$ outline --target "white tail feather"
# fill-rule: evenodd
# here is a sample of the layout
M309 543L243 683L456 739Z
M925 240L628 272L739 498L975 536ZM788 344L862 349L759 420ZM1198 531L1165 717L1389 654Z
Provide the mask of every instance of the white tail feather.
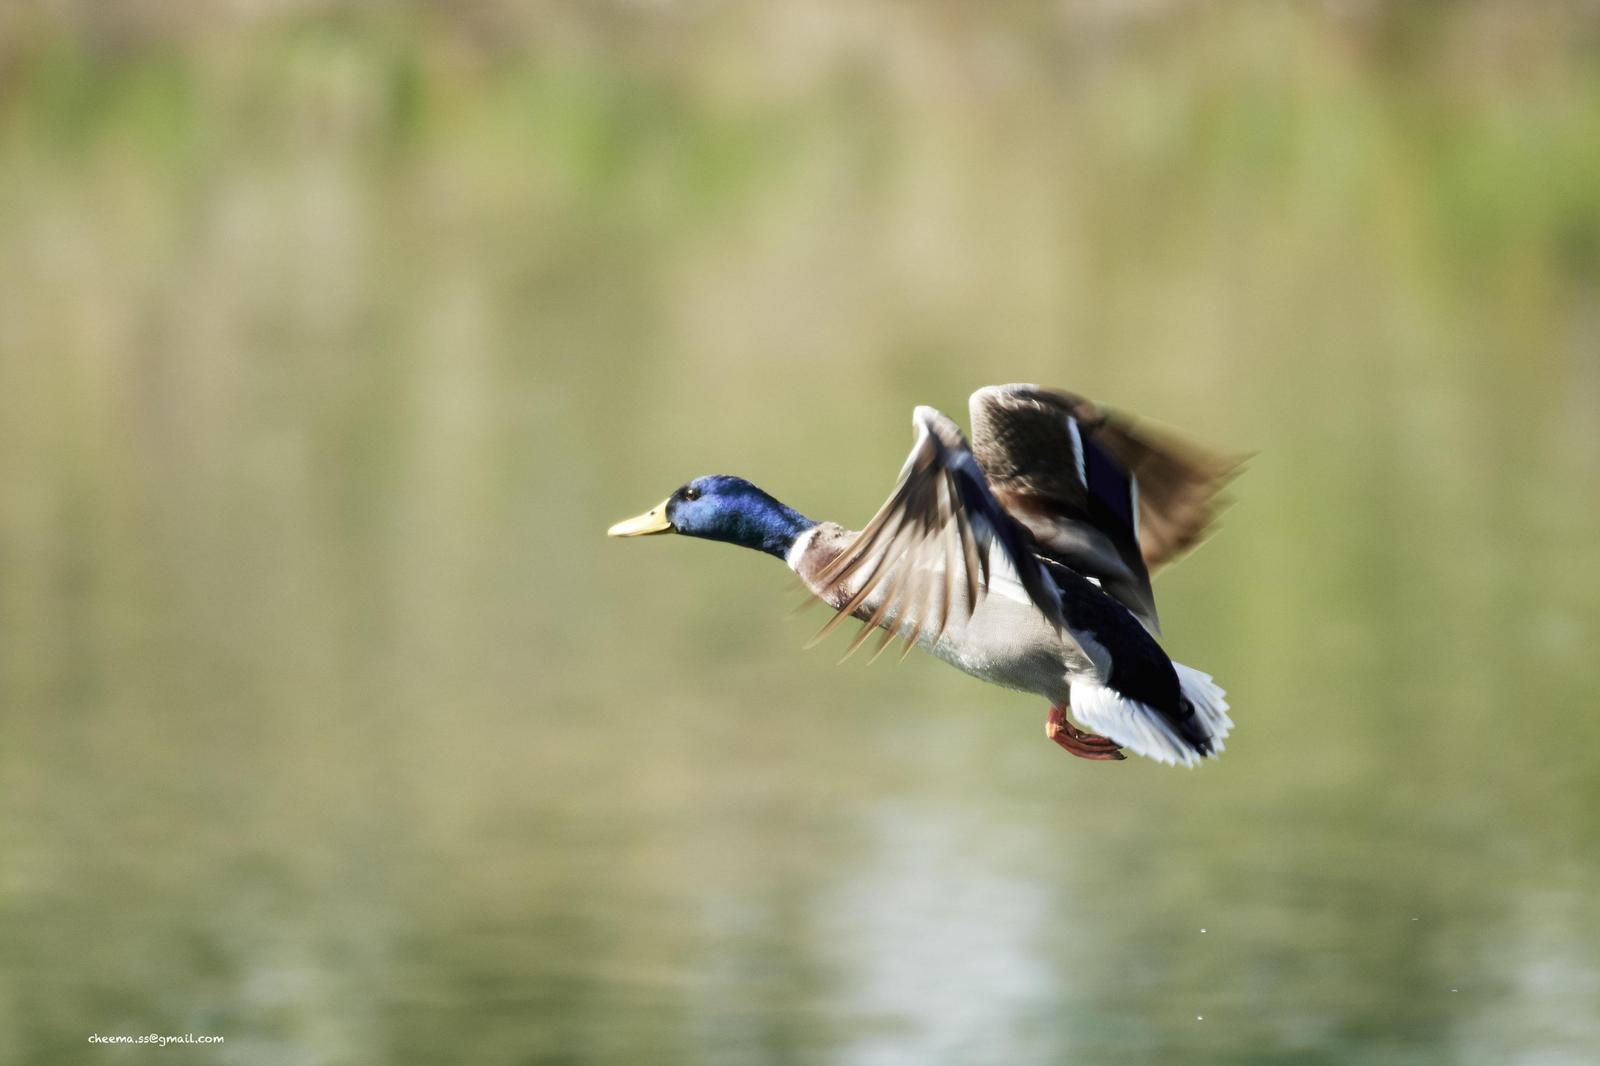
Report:
M1070 701L1074 716L1086 725L1136 753L1170 765L1195 766L1202 757L1160 714L1146 704L1131 700L1105 686L1076 681L1072 684ZM1223 751L1223 740L1233 728L1223 690L1214 684L1208 675L1180 664L1174 664L1183 694L1191 704L1203 729L1212 739L1212 755Z
M1214 751L1219 752L1224 749L1223 741L1229 734L1233 727L1224 690L1215 684L1210 675L1179 663L1174 663L1183 694L1190 702L1212 739Z

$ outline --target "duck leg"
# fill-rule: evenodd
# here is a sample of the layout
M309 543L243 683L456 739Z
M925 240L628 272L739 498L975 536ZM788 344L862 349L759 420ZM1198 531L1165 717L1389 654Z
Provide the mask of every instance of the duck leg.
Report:
M1046 735L1063 749L1080 758L1098 761L1118 761L1126 758L1115 741L1077 728L1066 719L1064 706L1052 704L1046 724Z

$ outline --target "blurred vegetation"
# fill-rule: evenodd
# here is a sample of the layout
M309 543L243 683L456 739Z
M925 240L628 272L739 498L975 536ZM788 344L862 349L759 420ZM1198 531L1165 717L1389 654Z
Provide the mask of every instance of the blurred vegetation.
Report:
M223 1033L215 1059L242 1062L1584 1062L1600 1044L1600 721L1593 651L1600 617L1600 6L1575 3L1360 4L1014 3L205 4L13 3L0 10L0 991L1 1061L80 1062L89 1033ZM812 515L859 523L880 503L907 448L913 403L960 412L972 387L1012 379L1062 384L1257 455L1221 536L1158 582L1170 649L1229 688L1240 729L1226 759L1200 773L1071 764L1039 737L1043 709L925 661L843 672L800 652L790 585L770 561L692 543L606 543L600 531L700 472L742 473Z

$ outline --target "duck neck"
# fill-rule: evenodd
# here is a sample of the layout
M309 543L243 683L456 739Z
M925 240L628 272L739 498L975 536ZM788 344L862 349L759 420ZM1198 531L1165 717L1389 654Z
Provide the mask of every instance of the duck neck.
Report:
M729 541L785 560L794 543L801 535L815 526L815 522L794 509L763 493L753 506L741 509L738 521L733 524Z

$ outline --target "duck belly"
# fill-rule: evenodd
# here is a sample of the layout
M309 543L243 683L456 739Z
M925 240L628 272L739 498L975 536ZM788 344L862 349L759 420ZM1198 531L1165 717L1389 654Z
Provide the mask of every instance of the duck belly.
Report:
M1072 678L1096 675L1093 662L1074 641L1055 630L1039 613L1018 584L1021 603L1013 599L992 582L989 594L983 597L971 619L958 617L954 611L944 633L935 641L923 636L918 643L931 654L975 678L1009 689L1035 693L1059 704L1068 700Z

